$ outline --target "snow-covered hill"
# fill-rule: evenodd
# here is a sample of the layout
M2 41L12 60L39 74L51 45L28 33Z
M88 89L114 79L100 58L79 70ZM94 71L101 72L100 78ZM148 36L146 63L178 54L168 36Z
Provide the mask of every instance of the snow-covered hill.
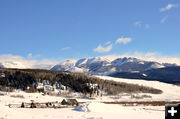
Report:
M98 77L105 80L110 80L118 82L122 82L132 84L136 84L149 87L153 87L159 89L160 89L164 92L161 94L156 95L152 94L147 94L152 96L152 98L146 99L142 99L142 101L146 101L150 100L157 101L179 101L180 99L180 94L176 92L180 92L180 86L175 85L171 84L169 84L157 81L150 81L135 79L131 79L119 78L115 78L107 76L96 76ZM127 99L127 98L128 97L119 99L119 101L123 101ZM133 100L129 98L128 100Z
M140 71L144 71L150 69L162 68L168 66L174 66L170 64L164 64L156 62L149 61L145 61L140 59L134 58L128 57L130 58L125 57L123 58L119 58L112 60L110 60L106 57L94 57L92 58L87 58L76 60L66 60L54 66L51 70L56 70L74 72L78 72L92 74L99 74L97 75L104 74L102 75L107 74L113 72L118 72L125 71L129 72L130 71L136 71L136 72Z

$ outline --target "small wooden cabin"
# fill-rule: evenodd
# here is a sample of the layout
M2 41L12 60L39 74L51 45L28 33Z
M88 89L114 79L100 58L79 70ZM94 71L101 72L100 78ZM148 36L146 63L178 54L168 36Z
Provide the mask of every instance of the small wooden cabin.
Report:
M65 105L78 106L79 105L78 101L75 99L62 99L64 100L60 103L63 105Z

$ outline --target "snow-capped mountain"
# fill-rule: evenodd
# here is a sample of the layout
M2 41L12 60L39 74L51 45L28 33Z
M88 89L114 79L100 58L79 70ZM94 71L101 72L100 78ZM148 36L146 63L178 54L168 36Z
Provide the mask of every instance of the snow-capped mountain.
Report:
M129 57L129 58L126 57L122 58L118 58L111 61L107 59L109 58L99 57L94 57L92 58L85 58L77 60L67 60L58 64L54 66L51 70L56 70L72 72L76 72L92 74L107 74L113 72L128 72L137 71L135 72L143 71L151 69L163 68L164 67L171 66L175 66L171 64L164 64L156 62L149 61L145 61L140 59L134 58Z
M75 67L75 62L76 64L77 60L66 60L62 62L57 65L56 65L50 70L54 70L65 71L73 67Z
M128 58L124 57L126 58L119 58L113 61L112 60L112 65L116 67L116 69L118 72L123 71L142 71L150 69L162 68L166 66L162 64L157 62L145 61L135 58Z

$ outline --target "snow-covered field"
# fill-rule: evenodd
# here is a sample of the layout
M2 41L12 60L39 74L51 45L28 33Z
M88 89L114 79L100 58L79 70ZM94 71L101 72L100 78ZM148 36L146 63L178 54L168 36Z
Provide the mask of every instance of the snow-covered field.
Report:
M133 119L131 118L140 119L165 119L164 106L146 106L142 105L134 106L126 106L115 104L105 104L101 102L108 101L163 101L172 101L177 100L179 101L180 96L179 91L180 93L180 87L169 84L157 82L158 81L148 81L138 80L126 79L107 77L101 76L100 78L111 80L136 84L152 87L160 89L164 92L162 93L164 94L154 95L151 94L152 98L137 99L131 98L132 97L126 94L119 96L119 98L114 98L106 96L100 97L96 97L94 100L90 99L78 98L76 97L79 102L86 102L75 108L67 108L55 109L51 108L41 109L36 108L32 109L28 108L9 108L8 104L20 104L23 102L31 102L32 99L36 102L51 102L56 101L60 102L65 98L63 97L58 97L45 95L45 96L39 93L27 93L20 91L18 91L10 93L0 92L0 119L122 119ZM15 96L19 95L19 97ZM139 95L141 94L136 94Z
M164 117L164 107L162 106L126 106L111 104L107 104L101 103L97 101L93 101L87 100L87 102L77 107L73 108L68 108L54 109L50 108L44 109L39 109L33 108L35 109L27 108L9 108L8 105L9 103L18 104L23 101L30 102L31 99L35 99L36 101L43 102L55 100L57 100L61 101L61 97L42 96L39 94L28 94L21 92L15 94L23 95L24 97L23 99L19 98L15 98L10 96L12 94L9 94L5 96L0 96L0 119L121 119L119 118L128 119L136 118L141 119L153 119L163 119Z
M169 84L157 81L150 81L134 79L130 79L116 78L105 76L96 76L102 79L109 80L111 80L119 82L123 82L132 84L136 84L146 86L151 87L162 90L164 92L161 94L146 94L152 96L152 98L150 98L142 99L143 102L144 101L172 101L180 101L180 86ZM123 97L119 99L119 101L123 101L126 100L127 102L127 97ZM128 100L130 101L135 100L129 98ZM141 99L137 99L140 101Z

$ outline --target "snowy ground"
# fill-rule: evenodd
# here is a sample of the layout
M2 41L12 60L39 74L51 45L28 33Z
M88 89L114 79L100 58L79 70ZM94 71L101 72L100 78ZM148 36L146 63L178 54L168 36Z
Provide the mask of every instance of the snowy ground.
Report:
M36 102L51 102L56 101L60 102L65 98L61 97L49 96L48 95L44 96L42 94L38 93L25 93L21 91L17 91L12 93L8 93L0 92L0 119L55 119L121 119L119 118L126 119L133 119L131 118L140 119L164 119L165 117L164 110L164 106L146 106L142 105L136 106L124 106L116 104L105 104L100 102L109 101L163 101L171 101L178 100L179 102L180 94L177 92L180 92L180 87L169 84L162 83L154 81L150 81L136 80L126 79L107 77L103 77L101 76L100 78L111 80L136 84L157 88L162 90L163 94L156 95L152 95L151 94L152 98L137 99L131 98L131 96L127 94L124 94L115 98L105 96L101 97L97 97L94 100L79 98L76 97L79 102L87 102L75 108L47 109L36 109L24 108L26 109L18 108L10 108L9 109L8 104L20 104L23 102L31 102L29 101L33 100ZM13 96L18 96L16 95L20 95L19 97L15 97ZM141 94L137 94L135 95L139 95Z
M62 98L58 98L49 96L45 96L41 97L42 96L38 94L34 94L36 96L33 96L33 94L27 94L21 92L17 94L25 95L25 99L18 98L14 98L7 95L8 96L0 96L0 119L51 119L121 119L119 118L130 119L134 118L141 119L153 119L163 119L164 117L164 106L126 106L111 104L106 104L95 101L91 102L89 101L85 103L80 105L79 107L73 108L52 109L37 109L23 108L25 109L19 108L10 108L7 106L10 102L16 104L17 102L17 104L23 101L27 101L27 102L34 98L37 101L43 102L53 100L61 99Z

